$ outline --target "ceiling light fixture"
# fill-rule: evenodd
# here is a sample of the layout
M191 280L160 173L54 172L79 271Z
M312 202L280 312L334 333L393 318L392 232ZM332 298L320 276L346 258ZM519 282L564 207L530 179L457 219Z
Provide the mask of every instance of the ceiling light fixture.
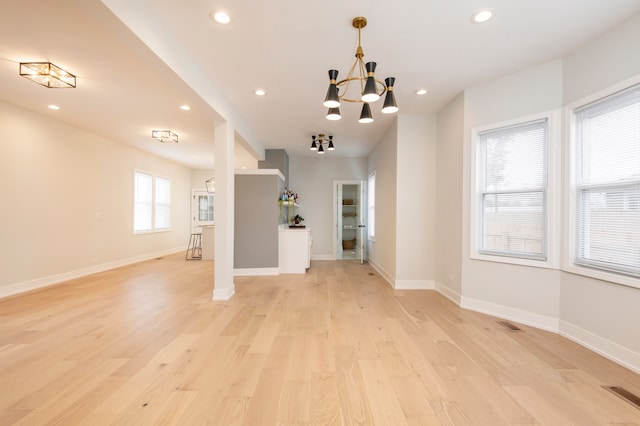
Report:
M48 108L52 110L60 110L60 107L59 106L54 104L50 104L49 106L48 104Z
M19 74L24 77L44 86L50 88L76 88L76 77L63 69L49 62L28 62L28 63L19 63Z
M492 9L481 9L476 12L472 15L470 19L472 23L482 23L486 22L492 18L494 14L494 10Z
M226 12L222 11L211 11L210 15L215 21L221 24L227 24L229 23L231 19L229 15Z
M180 108L181 109L185 111L190 111L191 109L191 107L190 106L185 104L186 105L181 105Z
M375 78L374 74L377 63L373 62L364 63L363 59L364 55L361 45L361 29L367 25L366 17L355 17L352 22L353 27L358 30L357 47L355 55L356 59L344 80L337 81L338 70L332 69L328 71L330 81L329 86L323 105L329 109L326 118L330 120L339 120L341 117L339 109L341 101L352 102L363 102L359 123L368 123L373 121L369 104L377 101L386 93L382 113L396 113L398 109L393 89L395 77L386 78L384 82ZM356 80L359 84L359 93L350 93L350 84Z
M264 96L266 95L266 91L265 91L261 89L256 89L254 92L255 95L260 96Z
M310 151L316 151L320 154L324 154L325 151L323 146L327 144L327 150L330 151L336 150L333 143L333 135L326 136L322 133L317 136L312 134L312 143L310 147Z
M205 181L206 189L208 193L215 193L215 178L213 177Z
M175 133L169 130L152 130L152 138L155 139L160 142L165 143L171 142L178 143L178 135Z
M426 94L427 92L427 90L425 89L419 89L416 91L416 95L417 95L421 96Z

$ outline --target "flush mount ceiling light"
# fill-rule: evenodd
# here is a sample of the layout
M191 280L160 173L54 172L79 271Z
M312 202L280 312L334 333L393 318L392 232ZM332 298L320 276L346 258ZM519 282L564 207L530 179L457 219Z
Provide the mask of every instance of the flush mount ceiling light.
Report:
M19 74L24 77L44 86L50 88L76 88L76 77L63 69L49 62L28 62L19 64Z
M358 30L357 47L355 55L356 59L349 71L345 79L338 81L338 70L332 69L328 71L330 83L323 105L329 109L326 119L337 120L341 118L339 109L342 101L363 103L359 123L368 123L373 121L369 104L377 101L386 93L382 113L394 113L398 111L393 88L395 81L395 77L387 77L384 82L375 78L374 74L377 63L373 62L364 63L363 59L364 55L361 45L361 29L367 25L366 17L355 17L352 22L353 27ZM358 89L353 89L351 83Z
M317 136L312 134L312 143L310 147L310 151L317 151L318 154L324 154L325 152L323 145L327 145L327 150L330 151L336 150L333 143L333 135L326 136L322 133Z
M223 24L227 24L229 23L231 19L229 15L226 12L222 11L217 11L215 10L210 12L210 17L218 23Z
M494 10L492 9L481 9L476 12L471 16L470 21L473 23L482 23L486 22L492 18L494 14Z
M175 133L169 130L152 130L152 138L157 140L158 141L163 143L167 143L171 142L178 143L178 135Z

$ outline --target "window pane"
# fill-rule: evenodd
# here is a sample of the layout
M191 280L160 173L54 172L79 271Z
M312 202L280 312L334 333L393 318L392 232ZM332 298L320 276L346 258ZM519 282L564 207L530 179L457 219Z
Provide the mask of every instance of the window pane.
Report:
M201 222L213 222L214 218L214 195L198 195L198 220Z
M155 215L155 229L168 229L170 226L170 183L169 179L157 177L156 180L156 192Z
M547 128L544 121L500 129L479 134L484 152L485 176L484 183L486 191L499 191L523 189L541 188L545 185L546 170L543 166L546 162L545 145Z
M579 217L577 221L580 225L578 239L579 256L578 263L593 264L603 268L631 274L640 275L640 184L625 188L605 191L592 189L584 189L579 192Z
M153 183L152 176L147 174L136 172L134 176L134 231L143 231L152 229L152 187Z
M478 174L480 192L478 200L482 207L478 214L478 222L480 227L478 251L485 254L546 260L547 240L546 186L547 182L547 118L511 126L493 129L478 134Z
M581 108L574 112L576 145L576 254L574 263L591 267L640 277L640 85L628 89Z
M535 192L531 193L503 194L485 194L483 198L484 223L483 225L482 250L492 252L508 252L530 256L541 256L545 255L546 237L545 227L546 219L543 192Z

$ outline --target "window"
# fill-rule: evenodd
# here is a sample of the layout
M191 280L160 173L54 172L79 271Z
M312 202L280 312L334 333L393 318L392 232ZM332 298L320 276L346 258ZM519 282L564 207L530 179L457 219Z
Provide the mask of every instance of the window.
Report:
M370 240L375 241L375 171L368 177L368 236Z
M150 174L136 171L134 174L134 233L150 232L156 230L168 230L170 227L170 180L164 177L154 176Z
M477 193L475 203L476 231L475 244L475 252L482 255L527 259L546 262L548 255L547 249L548 221L547 167L548 117L506 126L490 128L476 133L476 181Z
M640 84L573 110L572 117L573 154L575 163L574 172L575 228L574 235L575 252L573 256L573 264L640 278Z

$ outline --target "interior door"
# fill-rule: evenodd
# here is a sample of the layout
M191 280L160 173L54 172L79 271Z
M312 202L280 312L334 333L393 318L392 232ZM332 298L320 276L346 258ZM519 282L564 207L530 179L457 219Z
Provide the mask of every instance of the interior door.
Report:
M197 233L202 232L202 226L207 225L214 225L214 200L215 202L214 194L199 190L194 190L192 196L192 233Z
M359 233L360 263L363 264L365 259L365 249L366 245L365 243L366 239L365 224L364 218L365 204L365 189L364 185L360 184L359 187L360 198L359 202L360 208L358 209L359 213L358 222Z

